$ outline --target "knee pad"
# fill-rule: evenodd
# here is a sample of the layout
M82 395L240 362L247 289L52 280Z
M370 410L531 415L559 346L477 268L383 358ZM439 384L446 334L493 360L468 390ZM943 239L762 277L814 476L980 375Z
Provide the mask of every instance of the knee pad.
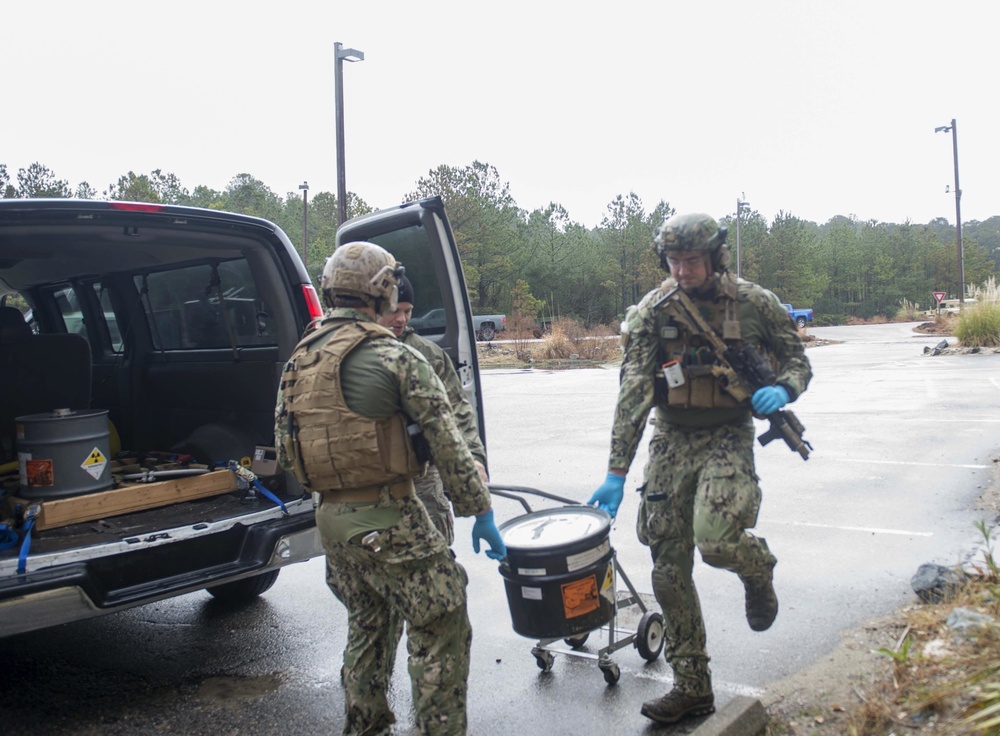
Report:
M699 541L697 545L698 549L703 561L707 564L714 567L724 569L732 569L738 545L732 543L715 540L710 540L706 541Z

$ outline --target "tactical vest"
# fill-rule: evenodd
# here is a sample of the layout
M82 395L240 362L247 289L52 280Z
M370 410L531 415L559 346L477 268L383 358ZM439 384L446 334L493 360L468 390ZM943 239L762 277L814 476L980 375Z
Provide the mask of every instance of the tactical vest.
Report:
M662 372L658 372L656 380L656 402L658 406L682 409L731 409L744 406L744 402L738 401L725 391L719 378L711 373L716 361L715 353L707 338L691 332L686 325L672 317L669 303L657 310L655 317L658 340L658 368L671 361L677 361L685 379L682 385L669 388ZM691 298L715 331L727 344L738 349L742 344L736 294L737 282L726 274L719 286L717 299L710 301ZM676 281L669 277L660 289L666 291L676 286Z
M361 416L348 407L342 392L341 371L343 360L364 341L380 339L397 339L390 331L374 323L346 322L322 327L298 345L282 376L284 405L293 429L287 438L289 458L295 458L294 475L305 487L316 491L366 488L414 477L424 471L424 464L418 460L407 432L407 417L400 412L384 420ZM311 349L323 336L330 336L327 341Z

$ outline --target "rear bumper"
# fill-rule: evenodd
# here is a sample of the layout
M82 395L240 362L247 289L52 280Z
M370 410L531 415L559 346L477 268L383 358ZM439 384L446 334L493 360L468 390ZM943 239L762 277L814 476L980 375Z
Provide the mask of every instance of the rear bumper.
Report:
M27 574L8 576L0 581L0 638L114 612L251 576L310 559L323 552L312 513L304 513L246 526L238 523L217 531L108 555L32 571L30 561Z

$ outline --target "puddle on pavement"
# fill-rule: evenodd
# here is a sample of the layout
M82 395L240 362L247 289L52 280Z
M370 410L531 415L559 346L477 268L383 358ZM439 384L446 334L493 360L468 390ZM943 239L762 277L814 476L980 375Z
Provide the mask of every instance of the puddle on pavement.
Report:
M237 707L242 705L245 701L259 698L274 693L282 683L279 675L264 675L256 677L218 676L206 678L197 689L195 697L203 702L215 704L221 707Z

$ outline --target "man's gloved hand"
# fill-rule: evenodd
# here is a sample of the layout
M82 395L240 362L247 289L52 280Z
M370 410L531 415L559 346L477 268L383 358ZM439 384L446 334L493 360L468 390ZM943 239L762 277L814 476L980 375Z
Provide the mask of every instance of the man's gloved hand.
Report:
M766 386L759 389L753 394L751 401L754 411L761 415L766 416L772 414L780 409L788 403L789 399L789 395L784 387L776 385L777 386Z
M623 497L625 477L609 471L605 480L588 501L587 505L597 504L598 508L605 511L615 518Z
M481 515L476 516L472 532L473 549L478 554L480 550L480 539L486 540L490 547L485 553L488 557L495 560L503 559L506 555L506 549L499 531L494 521L494 514L492 508Z

